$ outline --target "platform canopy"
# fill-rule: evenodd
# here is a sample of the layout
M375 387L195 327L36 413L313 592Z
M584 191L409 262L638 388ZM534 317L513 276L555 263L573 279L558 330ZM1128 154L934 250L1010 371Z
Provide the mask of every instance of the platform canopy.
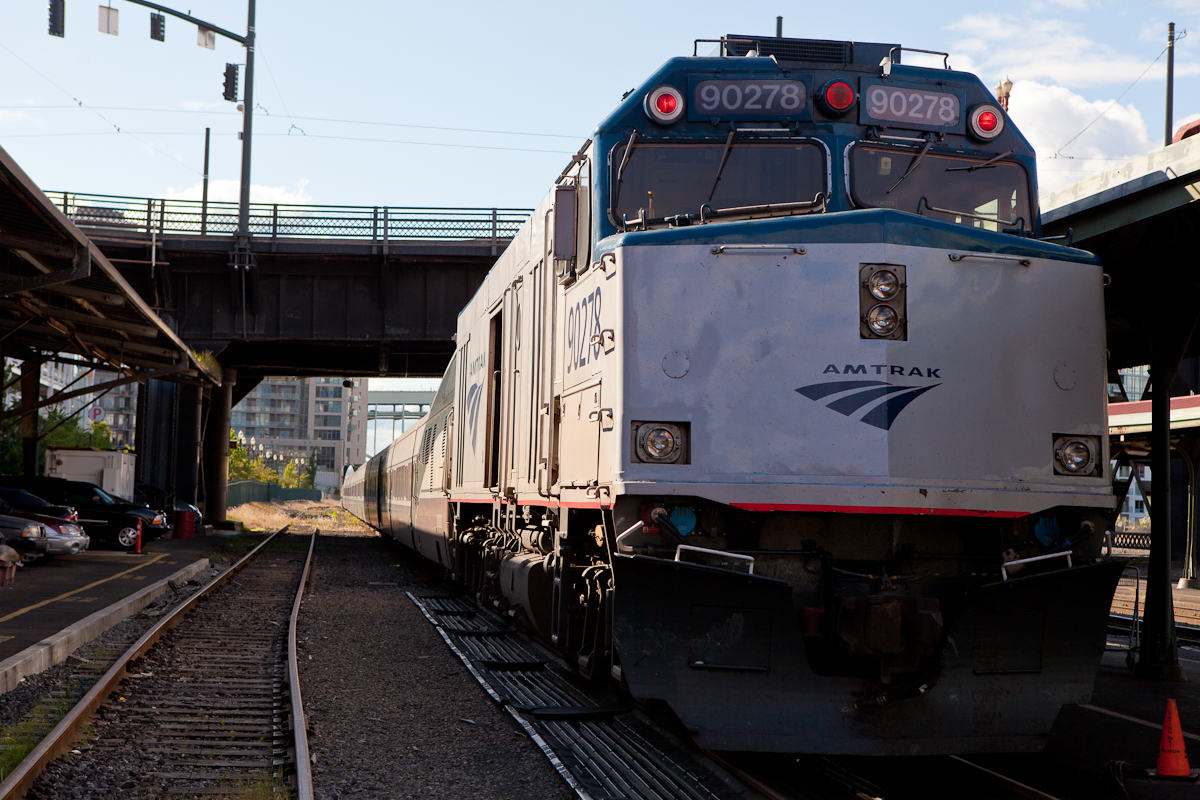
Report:
M1200 270L1195 269L1200 221L1200 136L1188 138L1041 198L1043 228L1046 235L1065 235L1070 228L1073 245L1097 253L1111 282L1104 296L1111 369L1123 368L1200 355L1200 338L1193 335L1200 304Z
M137 294L107 257L47 198L4 149L0 148L0 342L6 355L21 358L33 352L42 358L118 372L124 382L154 378L220 383L220 375L206 367L143 298ZM69 399L63 392L52 401Z

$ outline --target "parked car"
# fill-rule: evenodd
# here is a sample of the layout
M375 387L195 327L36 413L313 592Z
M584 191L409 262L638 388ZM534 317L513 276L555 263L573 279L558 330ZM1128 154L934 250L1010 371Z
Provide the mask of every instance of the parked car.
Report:
M49 538L48 555L72 555L86 550L90 544L90 538L77 523L55 516L46 515L15 508L0 497L0 514L20 518L43 525ZM32 495L26 495L34 499L38 499ZM46 505L50 508L58 507Z
M140 525L143 542L157 538L169 531L164 514L144 505L110 495L95 484L43 476L0 476L0 485L22 489L49 502L74 507L79 513L79 522L93 543L129 551L135 548Z
M19 510L56 518L74 523L78 523L78 514L76 510L68 506L55 505L22 489L5 486L0 486L0 499Z
M19 552L24 563L28 564L45 557L49 547L49 539L46 532L46 528L41 524L22 518L4 515L0 515L0 535L3 535L6 544Z

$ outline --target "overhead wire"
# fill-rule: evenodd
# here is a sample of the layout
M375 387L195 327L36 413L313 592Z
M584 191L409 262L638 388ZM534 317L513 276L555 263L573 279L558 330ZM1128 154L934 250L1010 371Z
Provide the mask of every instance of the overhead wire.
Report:
M463 149L473 149L518 152L572 155L574 151L565 151L531 148L521 148L497 146L399 140L363 137L350 137L315 134L306 134L304 138L338 140ZM119 135L120 134L134 135L126 131L86 131L78 132L19 134L6 135L5 139ZM203 136L201 132L183 131L137 131L138 136ZM288 137L291 133L277 133L259 132L254 134L255 138L270 137ZM211 136L236 136L234 132L213 132Z
M1134 81L1094 119L1090 122L1079 132L1058 149L1050 158L1065 158L1070 159L1075 157L1062 155L1062 151L1081 136L1112 109L1150 70L1162 57L1169 47L1165 46L1156 57ZM1182 35L1175 35L1175 41L1178 41L1186 36L1186 31L1181 31Z
M146 146L178 163L198 175L202 174L200 170L196 170L188 164L169 152L165 151L142 139L137 134L121 130L120 126L100 113L94 108L88 105L22 58L0 41L0 46L12 56L70 98L76 103L77 107L86 109L90 111L106 123L114 128L115 132L127 135Z
M340 118L297 116L288 115L289 119L337 123L342 124L370 125L428 130L499 135L570 139L578 141L585 137L570 135L539 132L525 132L423 125ZM239 112L198 109L176 109L131 107L93 106L97 109L155 113L213 114L241 117ZM74 109L74 105L16 105L12 106L0 106L0 110L53 109Z

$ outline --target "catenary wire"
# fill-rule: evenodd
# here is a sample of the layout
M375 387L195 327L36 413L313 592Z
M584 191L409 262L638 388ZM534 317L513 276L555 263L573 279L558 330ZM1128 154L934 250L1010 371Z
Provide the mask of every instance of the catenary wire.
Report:
M1 42L0 46L12 56L49 83L75 101L77 107L87 109L115 129L115 132L127 135L146 146L178 163L198 175L202 174L200 170L195 169L179 158L139 138L137 134L131 132L123 131L120 126L102 115L97 109L86 104L21 57Z
M560 138L578 140L585 138L577 135L464 128L441 126L433 126L338 118L295 116L288 115L289 119L359 125L368 125L454 132L547 138ZM137 107L89 106L88 109L114 110L135 112L196 114L212 114L241 117L240 112L198 109L172 109ZM11 106L0 106L0 110L28 110L75 109L75 105L15 105Z

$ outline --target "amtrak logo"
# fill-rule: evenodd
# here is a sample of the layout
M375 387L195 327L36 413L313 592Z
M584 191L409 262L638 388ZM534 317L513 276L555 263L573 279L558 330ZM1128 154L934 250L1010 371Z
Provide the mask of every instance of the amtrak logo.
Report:
M882 399L858 419L862 422L887 431L902 411L913 401L926 392L941 385L940 383L926 386L902 386L875 380L853 380L819 383L797 388L795 391L814 401L822 401L826 398L838 395L825 406L846 416L855 414L865 407Z

